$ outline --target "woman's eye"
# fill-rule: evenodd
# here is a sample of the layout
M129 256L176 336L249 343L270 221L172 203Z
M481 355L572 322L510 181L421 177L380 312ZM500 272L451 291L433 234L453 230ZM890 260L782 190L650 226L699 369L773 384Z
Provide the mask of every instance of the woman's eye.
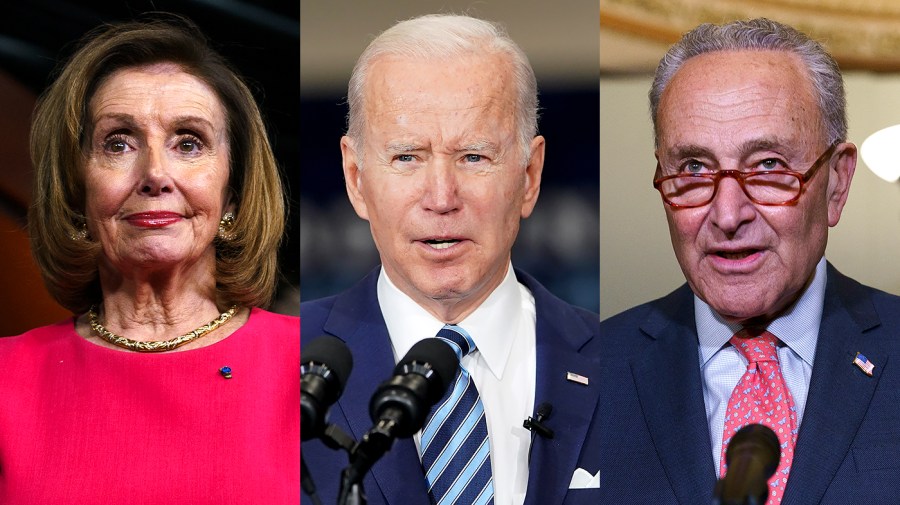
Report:
M130 146L128 144L124 139L115 137L106 140L103 146L104 150L108 152L116 154L121 153L128 151Z
M186 138L179 141L178 146L178 150L185 154L194 153L198 151L202 148L202 144L199 139L193 138Z

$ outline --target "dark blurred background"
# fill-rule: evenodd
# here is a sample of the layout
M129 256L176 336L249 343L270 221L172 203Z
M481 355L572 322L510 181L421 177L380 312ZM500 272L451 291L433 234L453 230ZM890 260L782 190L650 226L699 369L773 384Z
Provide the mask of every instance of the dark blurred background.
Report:
M298 193L300 164L299 123L299 1L189 0L130 0L108 1L30 0L4 3L0 17L0 336L19 333L33 327L58 321L70 314L50 299L31 260L25 229L25 218L30 199L31 173L27 142L31 112L36 98L51 81L54 70L71 55L82 35L100 24L141 18L146 12L161 11L180 14L194 21L219 50L246 79L263 111L275 152L291 196ZM274 309L286 313L298 313L299 206L296 197L289 196L291 211L289 227L281 253L281 264L284 280L279 290L279 302Z
M599 304L599 137L598 4L593 0L564 0L558 3L534 0L443 1L396 0L391 2L355 2L348 0L301 3L301 141L304 153L301 180L301 290L303 301L335 294L355 283L380 262L367 223L356 216L347 198L342 175L339 141L345 129L346 87L355 60L373 38L396 21L427 13L465 13L501 23L529 57L537 76L541 110L538 130L548 139L540 198L532 217L524 221L512 256L514 265L532 274L553 293L569 302L597 312Z

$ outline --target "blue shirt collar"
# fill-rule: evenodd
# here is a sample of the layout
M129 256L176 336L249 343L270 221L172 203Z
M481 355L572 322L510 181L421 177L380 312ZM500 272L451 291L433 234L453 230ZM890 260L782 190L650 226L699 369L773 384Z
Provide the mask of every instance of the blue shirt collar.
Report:
M813 279L796 303L768 325L767 330L776 336L811 367L814 363L815 351L823 309L826 279L826 261L824 257L816 265ZM705 302L695 295L694 300L695 319L699 341L701 366L705 365L731 338L742 327L738 324L728 323Z

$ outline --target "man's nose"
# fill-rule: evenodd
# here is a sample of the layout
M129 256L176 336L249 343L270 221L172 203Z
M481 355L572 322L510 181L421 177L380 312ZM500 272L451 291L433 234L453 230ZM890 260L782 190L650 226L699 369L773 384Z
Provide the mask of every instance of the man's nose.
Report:
M710 219L713 224L727 234L735 233L743 224L753 220L756 215L756 209L755 205L744 191L739 181L733 177L724 177L718 181L718 188L710 206Z
M445 159L435 159L425 168L424 181L424 188L422 202L423 208L440 214L451 212L459 207L459 188L458 174L452 163Z

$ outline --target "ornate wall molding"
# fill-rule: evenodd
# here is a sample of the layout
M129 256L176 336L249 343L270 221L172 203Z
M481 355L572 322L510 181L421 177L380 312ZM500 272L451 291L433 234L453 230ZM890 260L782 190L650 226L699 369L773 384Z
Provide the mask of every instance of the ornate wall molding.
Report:
M756 17L766 17L790 24L824 44L835 57L843 70L900 71L900 3L892 0L858 0L851 5L844 0L600 0L601 49L600 54L601 70L605 72L621 72L652 71L644 60L628 64L620 53L630 44L640 40L658 46L660 58L667 46L677 40L682 33L703 22L721 23L729 20ZM607 41L611 50L605 57L603 41Z

